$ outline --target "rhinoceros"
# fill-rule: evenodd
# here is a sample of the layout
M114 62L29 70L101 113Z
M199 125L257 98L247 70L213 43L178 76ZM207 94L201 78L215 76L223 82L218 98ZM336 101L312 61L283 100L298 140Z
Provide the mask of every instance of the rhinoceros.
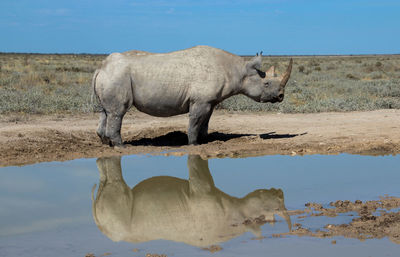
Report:
M188 144L197 144L207 136L209 120L215 106L228 97L239 94L243 94L258 102L281 102L284 97L285 86L289 79L292 66L292 58L284 76L276 76L273 66L266 72L261 71L262 57L260 53L247 62L241 57L219 49L206 46L197 46L192 48L174 52L158 54L135 50L123 53L113 53L104 60L102 66L95 71L92 81L94 92L102 108L97 133L103 143L113 146L123 146L121 135L121 126L123 117L130 107L134 106L140 111L154 116L165 117L189 113Z
M260 237L262 224L275 222L274 214L284 218L291 231L291 221L284 204L284 196L281 189L258 189L241 198L231 196L218 189L215 185L206 160L197 155L190 155L188 158L189 180L168 176L162 176L152 177L142 181L132 188L127 185L123 178L121 166L121 157L104 157L96 160L100 175L100 181L96 196L94 198L94 187L92 191L92 212L95 223L101 231L113 241L123 241L137 243L160 239L182 242L198 247L206 247L227 241L249 231Z

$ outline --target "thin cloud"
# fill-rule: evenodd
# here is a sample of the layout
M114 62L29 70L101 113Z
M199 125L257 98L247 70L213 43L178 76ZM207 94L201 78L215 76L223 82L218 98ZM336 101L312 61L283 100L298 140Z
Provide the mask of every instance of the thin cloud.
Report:
M62 218L46 219L33 221L32 223L25 225L14 226L9 228L3 228L0 232L0 236L8 236L22 234L53 229L58 227L67 225L86 224L92 222L91 216L79 216L77 217L70 217Z
M70 14L71 12L71 10L70 9L62 8L59 8L55 9L41 9L37 10L37 13L42 15L57 16L66 16Z
M185 7L208 6L221 6L244 5L267 4L271 4L285 2L287 1L283 0L267 0L269 1L261 0L238 0L234 1L226 0L216 0L218 1L211 0L201 1L179 0L166 1L164 0L151 0L147 1L135 1L129 4L132 6L141 7L145 6L160 7L167 7L172 6L181 7Z
M53 205L46 202L39 200L31 199L27 199L19 197L0 197L0 204L2 207L0 210L0 214L3 215L8 215L12 214L13 211L18 210L26 210L43 209L51 207Z
M167 10L166 13L169 14L173 14L175 11L175 9L173 8L171 8Z
M13 176L7 177L7 176L1 180L0 179L0 184L1 192L3 191L8 192L27 193L36 192L45 188L45 184L44 182L34 178L26 178L20 175L15 175Z

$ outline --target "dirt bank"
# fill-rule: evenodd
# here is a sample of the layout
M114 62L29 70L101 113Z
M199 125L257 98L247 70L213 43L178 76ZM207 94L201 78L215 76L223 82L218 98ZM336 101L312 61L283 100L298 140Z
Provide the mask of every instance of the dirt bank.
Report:
M18 115L1 116L0 121L0 166L17 165L22 165L46 161L56 161L112 155L149 153L156 154L182 155L188 153L200 154L202 157L249 156L268 154L287 154L292 155L317 154L336 154L345 152L355 154L396 154L400 152L400 110L381 110L368 112L301 114L239 113L229 113L221 111L215 112L211 117L209 143L197 146L187 146L186 131L188 121L187 114L168 118L157 118L138 112L132 112L125 117L122 130L123 141L127 144L126 148L111 148L101 144L95 133L98 117L94 114L69 116L34 116L22 117Z

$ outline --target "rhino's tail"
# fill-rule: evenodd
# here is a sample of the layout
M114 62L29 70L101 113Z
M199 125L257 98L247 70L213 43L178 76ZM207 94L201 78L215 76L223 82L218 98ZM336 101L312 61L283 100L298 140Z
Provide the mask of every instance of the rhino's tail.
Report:
M91 105L94 111L100 107L102 110L101 103L100 99L96 92L96 79L100 71L100 69L96 69L96 70L93 76L92 81L92 88L91 101ZM94 104L94 99L96 97L97 102L98 103Z

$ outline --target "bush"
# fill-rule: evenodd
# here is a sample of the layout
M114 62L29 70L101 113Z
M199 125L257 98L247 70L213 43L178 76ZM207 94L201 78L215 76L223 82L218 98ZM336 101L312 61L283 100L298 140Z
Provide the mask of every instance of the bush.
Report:
M346 78L348 78L354 80L359 80L359 78L349 73L350 74L346 74Z

